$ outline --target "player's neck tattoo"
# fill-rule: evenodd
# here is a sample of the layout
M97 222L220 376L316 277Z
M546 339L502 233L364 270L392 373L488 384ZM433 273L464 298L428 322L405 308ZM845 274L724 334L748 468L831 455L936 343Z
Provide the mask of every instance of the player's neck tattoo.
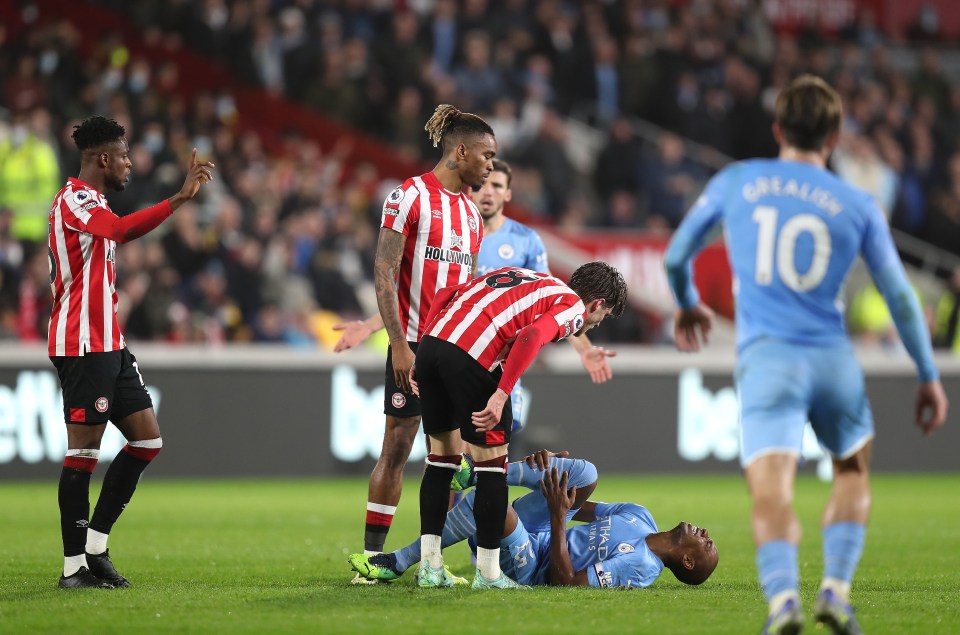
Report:
M445 163L446 168L451 170L455 170L457 166L457 162L452 159L448 159Z

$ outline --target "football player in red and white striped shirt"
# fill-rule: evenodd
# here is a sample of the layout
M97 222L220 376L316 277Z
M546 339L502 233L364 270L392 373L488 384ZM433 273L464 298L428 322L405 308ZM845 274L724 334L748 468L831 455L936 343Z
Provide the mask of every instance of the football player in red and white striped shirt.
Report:
M124 243L152 231L212 178L213 163L198 161L195 148L182 190L158 204L120 218L111 211L104 194L109 190L122 191L132 169L124 127L111 119L95 115L74 127L73 138L81 154L80 176L70 179L55 197L49 216L49 248L50 282L54 298L48 336L48 353L61 381L68 446L59 484L59 502L65 566L59 581L59 588L125 588L131 584L115 570L107 550L107 536L133 494L143 470L163 447L158 423L135 358L127 348L116 318L117 306L115 253L116 243ZM107 422L112 421L128 441L107 470L98 503L89 522L89 480L99 458L99 447Z
M553 276L520 268L502 268L467 283L443 289L437 295L427 321L429 325L417 351L414 388L418 390L430 449L420 491L421 529L421 561L417 576L420 586L451 586L454 582L442 563L441 540L448 504L450 481L459 468L464 444L473 458L477 478L474 510L477 544L477 567L473 588L514 588L518 585L499 570L499 546L507 510L506 460L513 419L508 395L544 344L587 332L609 315L618 317L625 307L627 292L623 276L604 262L590 262L576 269L568 285Z
M390 340L386 365L384 410L386 420L382 451L370 478L364 540L365 554L381 553L401 495L403 467L408 458L419 427L421 406L409 386L409 371L414 362L415 351L427 325L425 319L437 290L469 281L477 272L477 259L483 234L482 217L464 188L479 188L493 169L492 161L497 149L493 129L479 117L445 104L438 107L424 128L435 145L442 145L443 157L432 171L409 179L389 194L384 203L375 266L375 282L379 314L365 321L365 331L381 324L387 329ZM354 582L365 582L358 575Z

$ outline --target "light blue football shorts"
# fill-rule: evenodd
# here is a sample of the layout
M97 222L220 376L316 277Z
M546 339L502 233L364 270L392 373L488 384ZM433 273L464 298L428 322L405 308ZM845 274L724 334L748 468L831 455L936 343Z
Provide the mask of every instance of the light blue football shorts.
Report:
M821 446L833 456L841 459L850 457L874 437L873 416L866 396L864 377L853 350L848 344L828 346L801 345L773 339L762 339L751 344L739 354L736 370L736 381L740 404L741 444L741 465L745 467L764 454L785 453L800 456L805 425L809 420Z

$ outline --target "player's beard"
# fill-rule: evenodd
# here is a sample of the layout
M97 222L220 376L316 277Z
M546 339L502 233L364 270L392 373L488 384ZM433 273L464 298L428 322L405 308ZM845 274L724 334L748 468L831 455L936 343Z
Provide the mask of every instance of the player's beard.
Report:
M125 190L125 182L121 179L117 179L113 180L113 182L108 184L110 188L114 191L121 192Z

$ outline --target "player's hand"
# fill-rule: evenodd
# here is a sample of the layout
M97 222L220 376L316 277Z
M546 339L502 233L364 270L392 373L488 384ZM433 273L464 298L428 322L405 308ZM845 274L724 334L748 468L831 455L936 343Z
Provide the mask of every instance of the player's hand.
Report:
M923 383L918 387L915 406L915 423L923 432L924 436L929 436L936 429L943 425L946 419L948 408L948 401L940 381L936 380L931 382Z
M412 390L410 384L410 374L415 361L415 354L406 341L391 345L392 351L392 361L396 385L405 393L411 394Z
M362 319L348 322L335 324L332 328L335 331L343 331L341 336L334 346L333 351L338 353L354 347L366 341L372 333L371 329Z
M677 349L683 352L698 352L701 347L701 338L703 346L709 343L709 333L714 319L714 312L704 304L699 304L691 308L678 310L675 315L674 326L674 336Z
M201 185L212 181L212 169L216 166L211 162L207 161L201 162L197 161L198 149L194 148L190 164L189 164L184 184L180 192L183 197L190 199L196 195Z
M551 457L558 457L562 458L570 456L568 451L553 452L543 449L525 457L522 460L531 468L537 468L544 471L549 466Z
M418 397L420 396L419 389L418 385L415 379L415 363L410 369L409 375L408 377L410 385L411 391L414 395Z
M487 431L491 430L499 424L501 418L504 405L509 395L502 390L498 388L490 397L485 408L481 411L472 413L472 423L481 431Z
M564 471L560 476L557 468L553 467L545 472L544 476L540 483L541 488L551 513L564 517L568 511L573 507L577 491L575 486L568 489L568 472Z
M580 354L583 367L588 373L594 383L600 384L612 379L613 374L607 358L618 355L615 351L610 351L602 347L592 346L583 350Z

